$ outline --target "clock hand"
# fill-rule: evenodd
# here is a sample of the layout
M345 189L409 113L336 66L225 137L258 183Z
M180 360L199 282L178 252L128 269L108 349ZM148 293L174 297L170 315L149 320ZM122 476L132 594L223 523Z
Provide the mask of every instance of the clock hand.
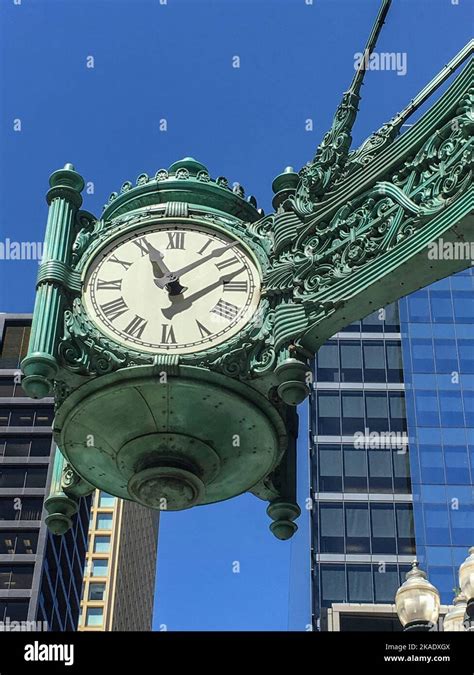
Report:
M192 306L193 301L197 300L229 280L246 270L243 266L242 268L233 273L220 278L216 281L203 288L189 296L181 298L177 301L175 301L170 297L172 304L168 307L161 310L166 319L172 319L177 314L188 309Z
M147 248L150 261L152 265L154 276L154 282L156 286L162 289L166 288L168 291L170 296L180 295L186 288L180 285L178 279L173 279L170 271L163 261L164 257L163 253L152 246L149 242L145 240L145 244Z
M217 257L229 249L236 246L239 242L233 242L224 246L223 246L216 249L206 256L195 261L183 267L176 271L169 273L168 277L168 281L179 281L179 277L215 257Z

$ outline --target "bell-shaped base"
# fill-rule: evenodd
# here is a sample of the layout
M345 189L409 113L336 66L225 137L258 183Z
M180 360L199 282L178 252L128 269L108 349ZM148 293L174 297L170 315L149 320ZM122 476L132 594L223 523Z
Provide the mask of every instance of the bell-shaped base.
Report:
M179 376L174 369L169 374L155 366L140 366L118 371L92 380L73 392L59 408L54 425L56 442L67 460L83 480L111 494L160 510L179 510L227 499L247 491L268 475L280 461L287 445L286 427L276 408L260 393L240 381L198 368L179 366Z

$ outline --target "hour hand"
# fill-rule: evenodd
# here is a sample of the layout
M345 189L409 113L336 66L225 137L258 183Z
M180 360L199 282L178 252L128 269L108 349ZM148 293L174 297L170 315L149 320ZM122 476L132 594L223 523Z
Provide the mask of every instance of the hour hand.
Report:
M155 285L161 289L167 288L169 295L180 295L185 289L173 275L163 261L164 260L164 256L162 252L155 248L148 242L146 242L148 252L153 271Z

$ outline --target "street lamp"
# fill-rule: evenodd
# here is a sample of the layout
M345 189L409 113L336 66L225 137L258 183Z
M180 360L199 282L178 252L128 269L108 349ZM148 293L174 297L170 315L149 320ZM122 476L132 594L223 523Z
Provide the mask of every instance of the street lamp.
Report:
M466 599L466 610L464 622L465 630L474 632L474 546L469 549L469 554L465 561L461 565L459 571L459 584L462 592Z
M426 573L419 568L419 564L417 560L412 563L412 568L406 575L406 580L397 591L395 599L396 609L399 619L405 631L431 631L438 620L440 605L440 598L438 590L428 581Z
M453 605L445 616L443 623L443 632L464 632L465 628L463 622L465 617L466 607L466 598L461 591L453 600Z

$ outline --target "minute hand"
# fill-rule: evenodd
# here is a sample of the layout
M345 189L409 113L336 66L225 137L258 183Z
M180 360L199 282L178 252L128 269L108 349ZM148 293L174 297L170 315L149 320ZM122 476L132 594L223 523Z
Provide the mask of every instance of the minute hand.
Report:
M183 275L188 272L215 257L219 256L227 250L237 245L237 242L233 242L222 247L216 249L206 256L195 261L187 265L176 271L171 272L170 274L166 275L167 278L178 279Z

